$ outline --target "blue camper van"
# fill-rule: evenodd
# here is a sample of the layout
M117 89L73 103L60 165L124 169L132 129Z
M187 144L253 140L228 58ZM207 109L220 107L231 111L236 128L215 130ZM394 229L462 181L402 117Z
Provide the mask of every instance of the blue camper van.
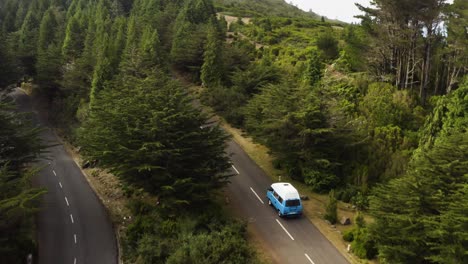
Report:
M267 197L269 205L274 207L277 211L280 217L287 216L301 216L303 211L301 200L298 191L289 183L280 182L282 183L273 183L267 190Z

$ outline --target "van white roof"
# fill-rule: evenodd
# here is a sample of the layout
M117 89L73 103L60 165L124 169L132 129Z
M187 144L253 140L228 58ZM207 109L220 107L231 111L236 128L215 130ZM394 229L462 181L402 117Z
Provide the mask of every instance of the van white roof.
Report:
M279 183L273 183L271 186L275 192L285 200L289 200L300 199L299 193L298 193L297 189L290 184L290 183L281 182Z

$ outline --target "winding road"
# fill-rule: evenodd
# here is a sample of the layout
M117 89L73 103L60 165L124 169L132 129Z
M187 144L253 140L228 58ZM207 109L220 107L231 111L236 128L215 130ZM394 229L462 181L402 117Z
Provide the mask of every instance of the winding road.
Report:
M37 115L34 120L46 129L41 134L41 140L54 144L39 162L42 168L35 180L35 186L47 188L48 192L43 198L41 210L37 217L39 250L38 256L40 264L76 264L80 263L93 264L112 264L118 262L116 240L110 219L105 209L76 164L61 144L53 132L40 122ZM232 154L232 172L238 176L232 177L227 189L230 202L238 209L240 214L246 219L260 239L274 262L284 264L290 263L299 264L344 264L349 262L341 254L319 231L306 217L295 219L287 219L279 218L274 210L269 206L266 197L266 188L271 185L272 181L249 157L236 142L230 140L227 151ZM12 95L15 99L21 111L32 111L31 100L23 91L16 89Z
M237 208L239 208L240 213L248 222L253 228L255 232L266 246L272 259L276 263L285 264L289 263L294 264L344 264L349 263L341 254L320 232L306 217L289 219L283 218L279 218L276 212L268 205L268 201L266 197L266 189L272 184L271 180L264 172L244 151L236 142L230 141L228 147L228 152L233 154L231 158L232 164L232 172L237 175L231 178L231 182L228 186L228 196L231 203Z
M34 186L46 188L48 192L43 197L41 209L37 217L38 239L38 264L112 264L117 263L117 245L112 224L105 208L90 186L79 168L61 144L55 134L42 123L37 115L33 117L33 122L45 128L39 137L49 144L58 144L49 149L37 163L42 169L34 180ZM17 88L11 95L15 100L21 112L32 112L32 105L30 97L21 90Z

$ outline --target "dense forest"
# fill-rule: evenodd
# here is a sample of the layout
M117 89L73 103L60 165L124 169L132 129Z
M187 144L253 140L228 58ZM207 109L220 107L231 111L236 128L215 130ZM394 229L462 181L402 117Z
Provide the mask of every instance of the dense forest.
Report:
M34 161L39 154L43 151L45 147L38 139L38 134L40 130L32 125L27 114L13 112L14 104L7 99L0 92L0 209L0 254L3 263L22 263L28 254L34 252L36 245L34 241L35 234L34 215L37 211L39 207L38 200L45 190L31 187L31 179L35 174L35 170L26 166L30 162Z
M315 192L332 194L332 198L351 203L374 219L370 224L359 218L357 227L343 237L353 243L353 252L361 258L378 258L381 263L468 263L468 80L466 76L468 59L468 3L458 0L450 4L443 0L374 0L370 7L359 6L363 13L360 24L345 24L338 21L329 21L311 12L303 12L281 0L5 0L0 2L0 88L21 81L37 84L33 93L44 100L51 112L50 118L72 143L81 146L83 155L119 177L133 198L129 206L136 217L123 238L124 259L137 263L254 263L258 261L245 242L245 225L225 216L215 198L229 180L229 158L224 151L228 137L218 126L200 129L210 118L191 103L193 98L177 76L202 86L201 102L210 106L231 125L241 128L256 141L268 147L275 158L274 165ZM28 225L34 205L17 208L15 201L24 205L42 191L28 189L28 174L23 167L41 148L36 139L37 131L25 125L2 102L0 112L0 191L0 213L11 212L0 224L1 256L24 253L31 238L16 237L17 248L4 248L5 241ZM141 189L157 197L158 204L136 198ZM16 144L22 147L20 154L8 152ZM227 15L250 18L229 21Z

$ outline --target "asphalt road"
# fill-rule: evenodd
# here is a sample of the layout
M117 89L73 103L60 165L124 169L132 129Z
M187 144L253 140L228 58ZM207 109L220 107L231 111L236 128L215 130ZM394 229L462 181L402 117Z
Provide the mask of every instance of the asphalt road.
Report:
M266 189L270 186L272 182L268 176L250 158L241 148L237 143L230 141L228 148L228 152L233 154L231 159L233 163L232 173L239 174L231 178L231 182L228 186L228 194L230 202L235 207L239 209L239 213L247 220L269 251L267 252L276 263L287 264L334 264L349 263L341 254L318 230L306 217L286 219L279 218L275 210L268 205L268 201L266 197Z
M38 235L38 252L39 264L80 264L110 264L117 263L117 249L116 240L112 224L104 207L82 174L80 170L61 144L48 149L48 151L37 164L43 168L34 180L35 186L47 188L48 193L42 197L41 210L37 215ZM17 89L12 94L21 111L32 111L31 99L21 90ZM49 129L35 116L33 121L46 128L40 135L42 140L52 144L59 144L58 137Z

